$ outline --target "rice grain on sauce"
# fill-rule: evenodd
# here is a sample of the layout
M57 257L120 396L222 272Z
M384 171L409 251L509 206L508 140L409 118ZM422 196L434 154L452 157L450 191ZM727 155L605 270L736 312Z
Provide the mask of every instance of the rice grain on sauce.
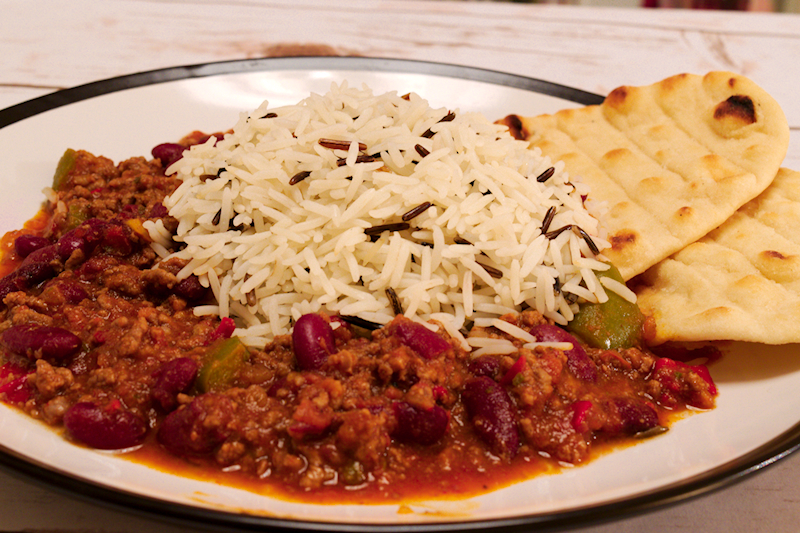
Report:
M584 206L587 189L539 152L479 114L432 107L419 95L374 94L368 87L352 88L343 82L324 95L313 94L296 105L269 109L267 101L250 114L242 114L232 133L193 147L168 169L183 182L164 204L179 223L174 237L158 221L147 226L158 255L188 261L178 277L198 275L202 284L211 287L219 305L198 306L196 313L236 317L237 334L247 344L260 347L277 335L290 331L292 321L309 312L349 315L385 325L395 316L391 294L406 316L419 321L435 320L469 349L459 331L470 323L488 327L499 315L531 307L560 325L570 321L580 301L604 301L607 297L594 272L608 268L596 252L608 247L596 218Z

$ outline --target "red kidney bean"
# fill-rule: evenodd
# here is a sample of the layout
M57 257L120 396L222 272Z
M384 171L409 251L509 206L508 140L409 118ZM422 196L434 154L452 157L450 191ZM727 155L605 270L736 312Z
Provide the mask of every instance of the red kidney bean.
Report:
M208 288L202 286L197 276L192 275L180 281L174 288L174 293L178 296L190 302L196 302L204 299L208 292Z
M76 305L88 297L87 292L76 282L65 280L61 281L57 281L56 289L60 292L68 304Z
M621 425L618 431L628 434L635 434L650 429L659 425L658 415L656 409L648 402L625 398L619 398L612 401L619 414Z
M35 235L21 235L15 239L14 246L17 253L23 258L38 250L52 244L47 238Z
M232 400L226 396L216 393L207 393L197 397L190 403L172 412L164 419L157 433L158 441L171 453L182 456L191 455L206 455L214 452L217 447L223 443L229 434L227 426L232 419L235 407Z
M97 367L97 354L91 351L82 351L77 353L74 357L72 357L66 367L72 372L74 376L80 376L89 373Z
M4 299L10 293L22 290L26 290L29 286L27 280L17 271L15 271L0 279L0 300Z
M129 226L122 224L111 224L106 229L103 236L102 245L105 252L121 256L129 255L133 250L133 244L131 238L132 231Z
M87 220L75 228L64 234L57 242L59 255L64 259L68 258L76 249L80 249L87 258L101 242L107 229L112 223L101 219L93 218Z
M55 261L59 261L60 257L56 245L49 244L34 251L27 255L21 264L21 267L29 265L40 265L38 264L47 265L51 264Z
M182 158L183 152L187 149L183 146L175 143L163 143L154 147L151 151L152 156L157 159L159 159L163 167L166 168L176 161Z
M89 252L86 240L79 235L76 228L65 234L60 238L57 244L57 248L60 256L64 259L69 258L74 251L80 249L87 256Z
M172 360L164 364L156 374L156 381L152 389L151 394L154 400L166 411L173 411L178 405L177 398L178 394L187 392L194 383L198 372L198 364L192 359L188 357L180 357Z
M476 432L480 438L490 446L494 453L507 458L512 458L517 452L520 440L517 425L517 419L515 407L511 399L505 390L491 378L483 376L466 381L462 394L462 400Z
M142 418L124 408L117 399L103 408L92 402L81 402L74 405L67 410L64 416L64 426L73 438L89 446L99 449L122 449L134 447L142 443L147 432L147 425Z
M593 382L597 380L597 369L593 360L589 358L584 349L576 338L561 328L557 326L549 324L539 324L528 331L541 342L568 342L572 344L573 348L564 352L567 358L567 367L572 374L579 379L586 381Z
M500 369L500 361L498 357L493 355L482 355L471 361L468 366L469 372L475 376L487 376L493 378L496 376Z
M333 331L328 322L319 315L315 314L307 314L300 317L295 324L292 333L293 347L298 366L303 370L315 370L321 368L330 354L334 352L335 346Z
M392 332L400 341L403 345L407 346L426 359L432 359L440 355L450 348L450 344L438 334L430 330L426 327L408 320L403 320L394 324L392 328Z
M142 213L140 210L140 206L136 204L128 204L123 206L118 215L119 218L126 220L139 217Z
M32 262L27 264L23 263L18 269L11 273L0 279L0 302L11 292L22 291L29 289L51 278L57 274L57 270L53 263L49 262Z
M33 324L24 324L11 327L2 333L2 342L10 351L33 358L38 351L42 358L50 360L61 360L66 359L78 352L82 344L80 338L63 328Z
M157 203L152 206L148 218L162 218L168 216L168 211L166 207L161 203Z
M436 405L429 409L421 409L413 406L406 402L393 402L392 408L397 421L397 425L392 433L392 437L399 441L407 443L415 443L423 445L431 445L440 440L447 432L449 421L449 414L443 407Z

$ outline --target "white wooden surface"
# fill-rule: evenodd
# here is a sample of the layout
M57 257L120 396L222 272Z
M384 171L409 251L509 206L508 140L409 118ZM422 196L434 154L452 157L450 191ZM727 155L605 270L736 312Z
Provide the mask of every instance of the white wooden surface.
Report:
M730 70L752 78L780 101L793 132L785 166L800 171L800 72L796 67L800 54L800 15L600 8L491 2L343 0L298 0L265 2L257 0L108 0L36 1L0 0L0 109L56 90L115 76L170 66L279 55L339 54L426 60L475 66L531 76L603 94L622 84L641 86L681 72L703 73L712 70ZM796 532L800 526L800 457L792 456L726 489L677 505L612 523L580 528L582 532L604 533L701 531L705 533ZM184 529L77 499L0 472L0 531L100 532L179 531Z

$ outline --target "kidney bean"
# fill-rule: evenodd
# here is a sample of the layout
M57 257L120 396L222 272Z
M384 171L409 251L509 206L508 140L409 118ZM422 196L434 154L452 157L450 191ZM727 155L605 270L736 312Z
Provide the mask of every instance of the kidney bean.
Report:
M136 218L141 214L140 210L140 206L135 204L127 204L122 208L118 214L118 217L124 220Z
M162 218L168 216L168 211L166 207L161 203L157 203L152 206L148 218Z
M129 226L121 224L111 224L105 230L102 241L102 245L105 251L109 253L121 256L129 255L133 250L133 244L131 238L132 231Z
M493 377L500 371L500 362L499 358L493 355L482 355L471 361L468 366L469 372L475 376L484 376Z
M403 345L407 346L426 359L432 359L440 355L450 348L450 344L441 336L422 325L408 320L397 321L392 328L392 332L400 341Z
M511 399L503 388L491 378L483 376L466 381L462 394L462 400L476 432L480 438L490 446L494 453L507 458L513 457L517 452L520 440L517 425L517 418L514 405Z
M66 303L76 305L88 297L87 292L76 282L65 280L63 281L58 281L57 288L63 296Z
M164 364L156 374L156 381L153 387L151 394L154 400L166 411L172 411L177 407L178 403L177 398L178 394L187 392L194 383L198 372L198 364L192 359L188 357L180 357L172 360Z
M623 398L619 398L612 401L619 414L621 425L618 431L628 434L633 434L648 430L659 425L658 413L652 405L644 401L638 401L633 399Z
M226 396L216 393L207 393L197 397L190 403L172 412L164 419L157 433L157 440L171 453L182 456L191 455L206 455L214 452L216 448L224 442L229 433L227 426L232 419L235 407L232 401Z
M79 249L88 257L91 253L102 241L106 230L112 223L101 219L93 218L87 220L75 228L67 232L59 239L57 243L59 255L64 259L68 258L75 250Z
M597 380L597 369L593 360L589 358L585 351L577 339L568 332L557 326L549 324L539 324L528 331L541 342L568 342L572 344L573 348L564 352L567 358L567 367L572 374L579 379L586 381L593 382Z
M421 409L413 406L406 402L393 402L392 408L397 421L397 425L392 433L392 437L399 441L407 443L415 443L423 445L431 445L440 440L447 432L449 421L449 414L443 407L436 405L429 409Z
M180 144L172 143L163 143L154 147L151 151L152 156L157 159L159 159L164 168L168 167L177 160L181 159L186 148Z
M174 293L178 296L190 302L196 302L204 299L208 292L208 288L202 286L197 276L191 275L177 283L174 289Z
M9 294L18 291L28 289L28 283L18 271L15 271L0 279L0 300L4 299Z
M49 240L43 237L35 235L21 235L15 239L14 246L17 253L22 257L26 257L32 253L51 244Z
M80 249L87 256L89 252L86 240L76 233L77 228L65 234L60 238L57 244L57 248L60 256L65 259L69 258L74 251Z
M21 267L29 265L49 265L61 258L55 245L50 244L40 248L30 253L23 261L20 266Z
M56 360L66 359L78 352L82 344L80 338L63 328L33 324L23 324L21 325L13 326L3 332L2 339L3 343L10 351L33 358L39 352L43 359Z
M92 402L80 402L69 408L64 415L64 426L73 438L89 446L99 449L122 449L134 447L142 443L147 432L147 426L144 420L132 412L124 408L118 400L112 402L103 408Z
M95 369L97 366L97 353L90 351L80 351L73 357L70 360L66 367L72 372L73 376L79 376L84 375Z
M335 348L333 331L329 324L318 314L307 314L300 317L295 324L292 333L293 347L298 366L303 370L312 370L319 369L325 362L330 354L334 352Z

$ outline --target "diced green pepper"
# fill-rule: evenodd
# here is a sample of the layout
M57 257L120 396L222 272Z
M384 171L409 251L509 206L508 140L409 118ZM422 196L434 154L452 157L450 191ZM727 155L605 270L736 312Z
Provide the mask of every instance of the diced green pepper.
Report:
M52 188L57 191L61 190L68 180L68 176L69 174L75 166L76 162L76 152L72 149L67 149L62 156L59 161L56 168L53 179L53 184Z
M238 374L245 362L249 360L249 351L239 338L233 337L219 341L214 344L206 355L204 362L198 374L197 385L200 392L218 391L228 388Z
M73 229L75 228L84 222L89 218L89 211L88 206L77 204L70 204L68 208L66 221L67 229Z
M644 317L637 304L629 301L611 291L607 290L608 300L603 303L595 304L589 303L581 305L580 310L565 329L578 336L591 346L596 348L611 349L618 349L641 345L643 331ZM598 278L607 277L625 283L616 267L612 265L607 271L597 272Z

